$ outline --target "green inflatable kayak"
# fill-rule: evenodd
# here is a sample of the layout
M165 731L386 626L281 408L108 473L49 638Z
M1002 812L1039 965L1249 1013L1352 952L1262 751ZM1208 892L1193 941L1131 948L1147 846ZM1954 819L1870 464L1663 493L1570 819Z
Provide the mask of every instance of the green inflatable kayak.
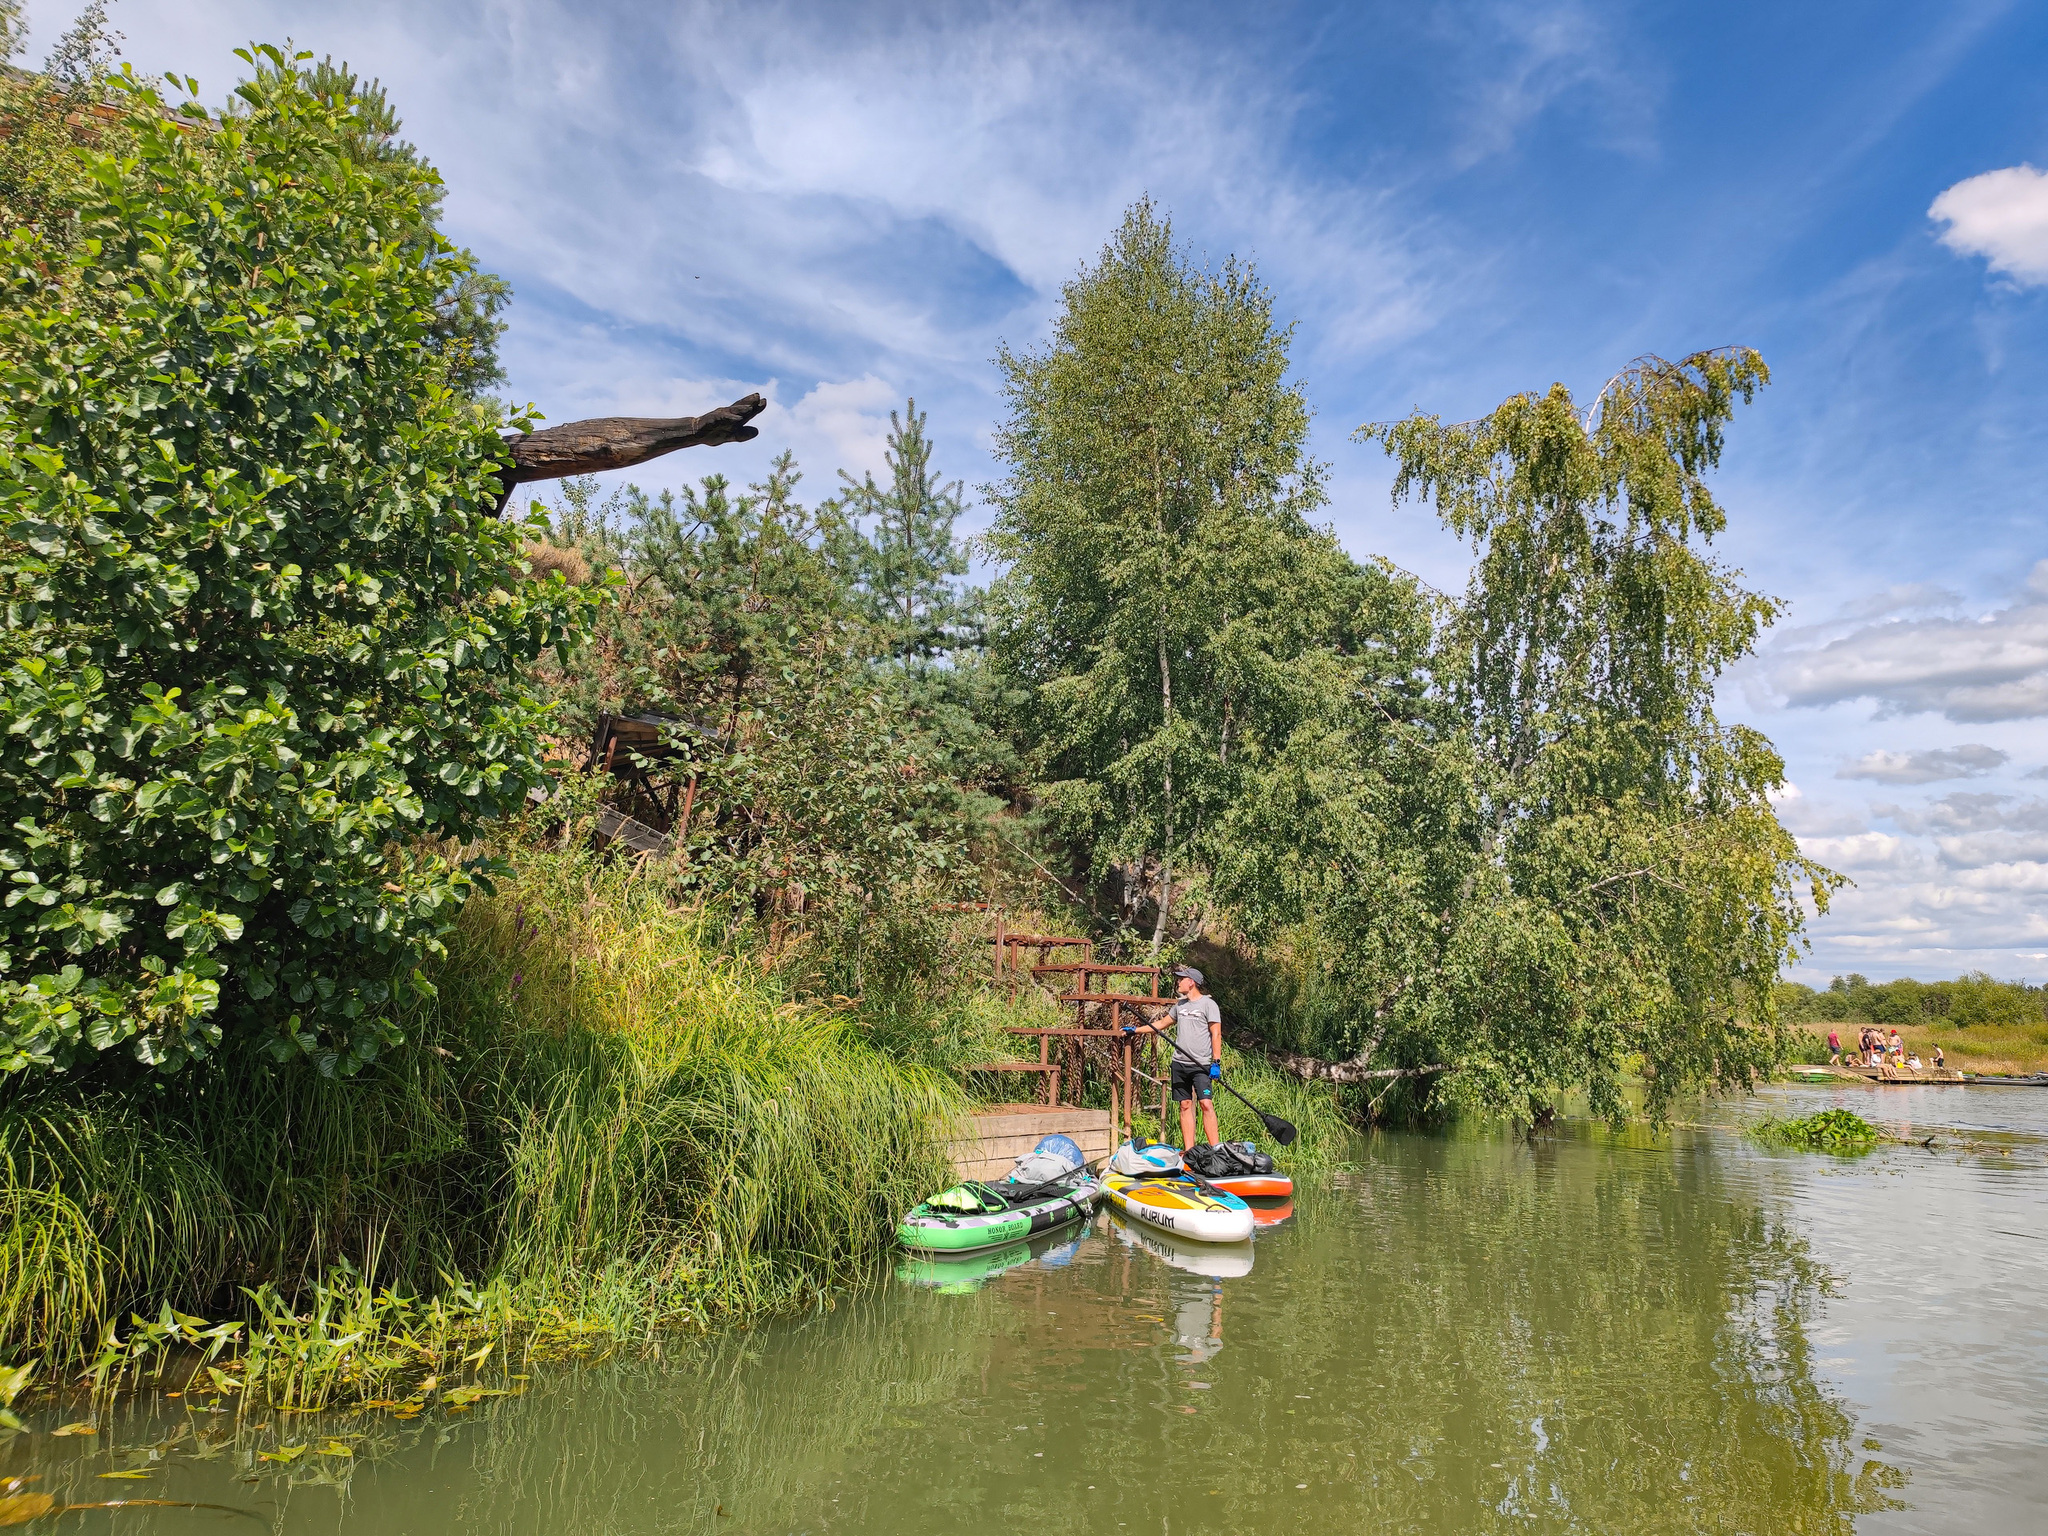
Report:
M964 1184L947 1191L910 1211L900 1222L896 1236L904 1249L942 1255L966 1253L1016 1243L1090 1216L1101 1194L1100 1182L1090 1174L1079 1172L1055 1186L1037 1188L1019 1202L1005 1193L1003 1185Z

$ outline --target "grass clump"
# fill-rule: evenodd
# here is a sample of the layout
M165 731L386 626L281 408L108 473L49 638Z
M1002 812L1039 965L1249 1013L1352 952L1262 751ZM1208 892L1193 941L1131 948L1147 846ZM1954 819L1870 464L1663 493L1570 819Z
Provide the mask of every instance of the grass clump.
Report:
M1846 1154L1862 1153L1874 1149L1884 1138L1877 1128L1852 1111L1841 1109L1830 1109L1797 1119L1768 1118L1751 1127L1748 1134L1764 1145Z

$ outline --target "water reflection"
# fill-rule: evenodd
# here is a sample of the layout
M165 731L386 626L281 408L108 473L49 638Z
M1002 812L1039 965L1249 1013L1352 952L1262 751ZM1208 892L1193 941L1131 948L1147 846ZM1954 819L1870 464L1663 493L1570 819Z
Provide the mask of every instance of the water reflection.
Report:
M1819 1369L1809 1333L1830 1284L1786 1219L1802 1164L1763 1163L1724 1139L1633 1146L1571 1136L1548 1142L1379 1138L1330 1187L1299 1192L1291 1219L1233 1250L1183 1242L1100 1215L1092 1226L990 1256L970 1274L949 1264L902 1264L900 1279L812 1317L703 1345L682 1359L541 1379L529 1395L431 1425L364 1420L346 1493L231 1481L272 1471L228 1449L213 1463L170 1457L153 1492L229 1503L276 1500L279 1528L389 1532L1012 1531L1034 1526L1086 1531L1835 1531L1890 1502L1904 1475L1866 1447L1848 1406ZM74 1447L39 1436L6 1450L8 1474L34 1462L48 1490L92 1476ZM128 1528L186 1530L190 1513L156 1510Z

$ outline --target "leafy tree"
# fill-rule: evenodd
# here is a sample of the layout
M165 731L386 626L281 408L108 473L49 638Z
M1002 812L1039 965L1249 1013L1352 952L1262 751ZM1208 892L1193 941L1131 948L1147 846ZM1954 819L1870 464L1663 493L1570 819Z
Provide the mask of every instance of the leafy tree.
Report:
M472 252L458 249L446 275L447 285L437 297L424 344L441 357L450 386L475 398L506 379L496 349L507 323L500 317L513 296L508 280L479 268ZM438 241L445 187L437 178L422 184L413 173L428 167L417 146L401 137L402 123L379 80L364 81L344 62L337 65L330 56L304 71L308 88L320 100L345 108L356 133L352 152L364 168L389 172L419 187L420 211L414 246L424 256ZM259 57L256 68L259 79L269 64Z
M1170 225L1148 200L1134 205L1098 262L1067 285L1052 341L1038 352L1001 351L1008 416L997 437L1009 475L987 491L997 510L987 546L1007 568L991 590L992 656L1030 701L1023 728L1044 793L1063 829L1087 850L1098 875L1116 864L1155 872L1154 955L1168 930L1178 865L1201 864L1204 833L1231 799L1237 770L1270 709L1291 691L1290 664L1328 640L1343 559L1330 536L1307 521L1323 503L1322 468L1305 455L1309 409L1286 375L1289 331L1274 328L1271 295L1237 262L1207 272L1174 247Z
M75 212L86 191L85 168L74 152L81 139L97 139L110 149L120 127L105 109L108 77L118 53L118 36L107 27L105 0L92 0L51 50L44 74L29 73L7 65L22 52L28 35L19 0L0 0L0 221L7 231L34 230L45 248L55 253L68 247L76 235Z
M0 921L0 1066L77 1065L120 1044L163 1069L214 1050L228 1030L347 1072L395 1039L395 1008L480 872L455 853L484 819L515 808L543 777L537 746L547 707L520 679L535 655L578 639L585 599L562 583L514 579L527 530L493 518L503 444L452 383L450 360L426 343L466 260L430 229L439 180L416 160L366 165L362 99L325 92L300 58L261 48L234 112L216 115L123 76L119 156L85 143L69 150L90 192L68 249L18 227L6 246L8 298L0 313L0 720L0 865L9 875Z
M1551 1092L1582 1088L1600 1112L1619 1115L1622 1077L1639 1063L1659 1114L1680 1091L1746 1084L1784 1050L1772 983L1799 946L1806 900L1823 909L1838 878L1802 857L1771 809L1783 766L1762 735L1717 720L1712 695L1722 669L1749 651L1776 610L1704 551L1726 521L1707 484L1733 407L1767 378L1756 354L1738 351L1632 365L1582 414L1563 387L1513 398L1479 421L1452 426L1425 415L1360 431L1399 461L1394 495L1426 497L1478 555L1464 598L1437 605L1427 662L1380 685L1329 690L1316 727L1298 732L1233 817L1240 899L1254 934L1284 934L1326 995L1317 1057L1296 1066L1341 1081L1439 1072L1446 1097L1495 1112L1530 1112Z
M945 495L912 500L928 472L929 448L913 411L913 443L898 424L898 484L876 495L884 526L872 543L836 500L808 509L796 495L801 476L790 454L778 456L765 480L737 494L722 476L653 497L633 485L600 500L594 480L566 482L552 516L554 536L612 579L616 600L604 613L589 651L567 658L548 680L578 713L649 709L676 718L668 772L694 778L696 788L678 878L706 892L740 897L776 934L823 926L859 951L876 911L917 896L925 875L958 865L964 831L903 672L926 647L945 641L947 598L935 561L962 566Z
M555 683L585 720L602 710L659 710L691 722L694 738L731 746L755 689L772 685L822 631L855 622L844 527L833 504L810 510L795 495L802 475L786 452L771 465L767 479L740 492L715 473L696 485L650 495L634 484L599 500L595 479L565 481L557 510L534 504L537 515L552 516L554 539L578 550L593 569L618 573L618 602L606 610L589 653L566 663Z

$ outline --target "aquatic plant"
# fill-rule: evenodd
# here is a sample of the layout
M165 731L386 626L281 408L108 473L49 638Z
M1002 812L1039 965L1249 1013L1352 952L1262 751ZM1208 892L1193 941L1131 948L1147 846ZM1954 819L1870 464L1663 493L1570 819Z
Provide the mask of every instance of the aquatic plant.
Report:
M1751 1126L1747 1134L1764 1144L1838 1153L1857 1153L1871 1150L1884 1138L1879 1130L1850 1110L1831 1109L1798 1119L1766 1119Z

